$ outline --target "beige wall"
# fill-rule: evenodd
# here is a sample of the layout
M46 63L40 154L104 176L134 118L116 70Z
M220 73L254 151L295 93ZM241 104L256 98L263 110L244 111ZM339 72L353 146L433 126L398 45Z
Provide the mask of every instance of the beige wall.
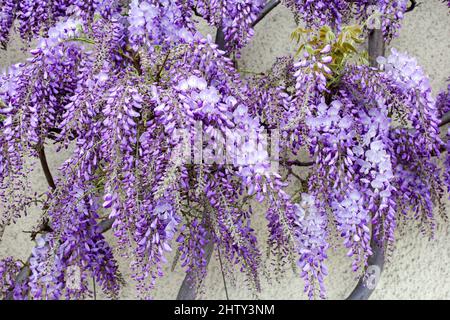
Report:
M440 223L434 240L430 241L421 236L417 227L412 225L406 227L383 274L377 289L372 297L376 299L450 299L450 229L449 224ZM446 80L450 75L450 17L448 8L439 0L426 0L413 12L406 15L399 38L394 40L391 45L402 51L406 51L415 56L430 76L435 93L446 87ZM256 28L256 35L250 45L244 50L239 66L244 70L265 71L273 62L275 57L292 53L293 47L289 40L289 36L295 25L292 15L286 8L278 7L263 20ZM329 298L342 299L351 291L358 276L350 271L350 260L346 259L343 249L332 250L328 263L331 275L326 279ZM8 227L0 246L0 257L11 255L26 259L31 250L32 244L24 230L29 230L41 212L36 208L16 225ZM303 284L298 275L287 268L279 282L263 280L260 298L271 299L304 299ZM213 256L202 297L208 299L221 299L225 297L222 279L217 259ZM159 281L155 295L157 299L174 299L183 278L183 274L178 267L173 273L167 270L167 276ZM24 58L18 43L14 43L7 52L0 52L0 69ZM238 273L234 284L228 283L230 298L235 299L253 298L251 294L242 284L242 278ZM34 189L41 192L46 190L46 182L38 165L31 178ZM56 154L50 150L48 157L54 172L64 159L64 155ZM132 298L136 296L131 280L122 291L122 298ZM256 230L265 230L264 213L258 210L255 224ZM129 273L126 261L121 260L121 269L127 280ZM265 233L261 231L262 243ZM450 207L447 200L447 212Z

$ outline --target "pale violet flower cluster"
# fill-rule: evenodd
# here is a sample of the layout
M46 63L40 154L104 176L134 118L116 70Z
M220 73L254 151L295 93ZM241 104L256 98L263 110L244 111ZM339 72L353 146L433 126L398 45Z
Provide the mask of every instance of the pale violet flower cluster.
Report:
M10 29L12 28L17 8L17 1L13 0L1 0L0 3L0 47L6 48L9 40L10 34Z
M360 225L364 226L362 230L368 233L370 231L366 225L367 225L369 218L369 214L368 210L364 206L364 198L358 190L349 189L348 193L347 193L345 198L339 202L334 202L333 205L338 212L337 216L344 220L349 227L350 225L350 230L340 230L343 232L351 232L353 235L353 241L359 242L363 236L359 228L356 228Z
M159 1L157 5L147 1L133 0L130 5L128 20L129 24L130 39L136 49L140 44L155 45L160 45L166 42L173 42L181 40L186 41L192 40L194 36L192 29L189 28L184 16L184 12L180 10L179 6L172 1L166 0Z
M54 271L51 263L51 259L56 257L51 257L52 253L50 248L48 236L45 235L36 239L36 245L32 250L32 254L30 259L31 273L29 284L31 297L36 299L42 296L48 299L54 299L54 294L62 287L56 287L55 284L57 282L54 276Z
M361 166L361 172L364 174L370 174L373 180L370 181L370 184L375 191L383 190L380 195L389 198L390 194L389 188L385 189L393 177L391 161L390 155L386 151L385 143L382 139L389 129L389 120L384 112L376 109L370 109L366 118L365 114L362 118L363 119L362 123L368 127L368 131L362 138L363 142L362 147L355 146L353 150L357 156L362 156L365 148L364 159L359 163Z
M423 70L417 63L416 59L409 56L405 53L401 53L392 47L391 53L387 58L379 57L377 60L383 69L387 77L393 80L395 84L402 90L404 103L400 107L400 111L406 114L411 123L411 126L417 130L418 139L416 144L421 144L430 151L433 151L439 154L439 146L441 142L439 135L439 112L437 109L435 100L432 95L430 83L429 79Z
M429 80L422 68L418 65L417 60L413 57L411 57L405 53L398 52L395 48L391 48L391 54L387 58L378 56L377 61L386 73L409 89L414 88L419 88L422 93L431 90Z
M337 237L352 258L354 271L368 266L372 239L390 252L401 215L411 214L426 227L434 227L433 210L446 211L438 157L442 146L438 139L438 119L444 122L445 115L436 112L428 80L415 60L393 50L391 57L379 60L382 70L346 58L342 68L335 68L335 52L340 24L345 22L349 1L284 0L284 4L307 16L309 25L336 25L336 39L319 40L296 64L293 58L280 58L269 72L243 78L234 59L253 34L254 23L267 0L112 0L1 0L0 46L6 46L14 18L22 38L29 40L41 34L39 45L29 60L11 69L0 81L0 229L7 227L25 214L31 205L42 202L46 214L38 231L47 236L39 238L27 266L10 259L0 261L0 293L19 299L83 299L93 297L92 280L109 298L117 298L123 282L115 256L121 254L128 258L141 297L149 297L159 278L165 275L170 250L176 251L187 278L200 292L208 270L208 246L220 251L226 269L239 268L253 294L260 292L260 278L267 257L276 268L270 277L283 276L286 267L297 263L309 297L325 297L324 278L328 272L325 263L332 237ZM59 170L53 170L53 182L47 171L48 193L34 196L28 183L30 158L45 160L43 146L54 142L58 150L72 150ZM394 32L404 10L405 0L376 0L377 6L386 14L382 27L386 38ZM198 35L194 15L201 15L211 25L220 29L216 40ZM254 216L265 215L267 231L266 248L257 243L260 230L252 229ZM17 284L14 276L22 267L30 267L30 275ZM111 227L114 237L114 249L102 234ZM366 10L369 0L352 1L351 6ZM185 141L192 143L195 150L182 148ZM183 162L185 154L199 161ZM448 106L447 95L439 100Z
M364 126L366 131L362 138L362 146L365 150L364 155L360 161L360 171L363 176L360 180L366 186L371 186L367 191L368 208L376 208L374 217L374 221L381 220L384 216L385 226L385 231L389 240L393 241L395 226L396 228L396 205L392 198L392 194L397 190L393 187L394 179L391 156L388 152L389 144L388 139L390 119L387 116L387 109L383 101L378 101L378 108L370 109L367 114L360 112L361 122ZM375 228L374 232L377 233L379 229ZM357 156L360 154L355 152Z
M1 98L7 95L14 95L16 91L17 85L17 81L15 81L15 77L19 74L21 65L20 63L11 66L7 68L0 73L0 98Z
M368 29L374 28L381 29L384 35L385 40L388 41L397 35L401 21L407 8L407 0L351 0L283 0L284 4L293 11L297 18L303 20L308 28L321 27L319 26L328 25L338 29L350 22L352 18L356 18L360 24L366 21Z
M239 52L254 34L253 23L263 8L266 1L262 0L196 0L195 3L196 10L209 24L222 29L224 38L223 49L231 52L235 52L239 56Z
M263 133L263 129L259 121L250 115L246 106L239 104L234 111L233 116L236 127L227 136L231 151L235 152L232 158L235 159L234 164L238 166L252 166L255 173L262 175L269 175L269 160L267 138Z
M324 263L327 256L326 252L329 246L327 239L328 234L326 230L327 220L325 212L317 207L317 199L312 195L304 192L301 196L301 202L293 205L295 232L296 239L299 245L298 248L300 257L298 263L301 275L305 282L305 292L307 292L310 298L313 298L316 287L316 281L318 282L320 289L321 296L324 297L325 288L324 287L324 278L328 273L328 269Z
M386 149L385 141L389 128L389 121L384 111L374 108L365 111L361 110L355 115L348 100L333 100L328 106L323 100L315 107L314 114L306 118L306 123L310 129L310 135L317 158L318 176L313 179L319 180L321 193L326 192L327 196L323 201L328 201L336 223L337 229L344 240L344 244L348 249L348 255L354 257L353 267L355 271L360 267L371 253L370 244L370 210L376 211L378 215L384 215L385 211L391 208L390 197L393 190L391 183L393 178L391 158Z
M220 106L217 105L221 99L220 93L218 91L214 86L208 86L206 81L204 78L200 78L192 74L190 77L181 81L178 87L179 90L185 91L190 90L194 90L191 96L194 103L199 107L193 110L194 114L197 112L207 114L209 115L217 113L218 114L224 111L224 109L220 110Z
M5 300L9 298L8 296L16 291L17 291L16 286L17 288L16 281L17 274L23 266L23 262L14 258L10 256L0 260L0 299Z
M267 138L258 119L250 115L247 106L239 103L235 97L229 96L223 100L219 91L213 85L208 85L205 79L196 75L192 75L187 78L181 80L176 88L183 92L189 92L190 94L183 97L184 103L190 106L189 111L195 117L204 117L212 120L218 116L226 125L220 130L209 124L204 124L204 127L206 135L202 137L206 145L203 151L203 158L206 163L216 163L233 165L239 167L244 177L256 175L270 177L270 164L268 152ZM228 112L229 108L234 108L233 113Z

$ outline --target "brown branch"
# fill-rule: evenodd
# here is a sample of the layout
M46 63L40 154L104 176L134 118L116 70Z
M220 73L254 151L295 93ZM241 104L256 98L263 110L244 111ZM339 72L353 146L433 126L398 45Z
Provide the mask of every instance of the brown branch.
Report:
M42 144L38 146L38 154L41 165L43 171L48 184L51 189L56 189L56 185L54 181L53 177L49 168L45 152L44 145Z
M195 6L191 8L195 16L202 18L204 17L198 12L197 7L196 8Z
M450 111L449 111L443 115L441 121L439 125L439 127L445 126L446 124L450 123Z
M310 161L304 162L297 160L288 160L290 161L286 161L286 163L288 166L292 166L305 167L312 166L314 165L314 161Z

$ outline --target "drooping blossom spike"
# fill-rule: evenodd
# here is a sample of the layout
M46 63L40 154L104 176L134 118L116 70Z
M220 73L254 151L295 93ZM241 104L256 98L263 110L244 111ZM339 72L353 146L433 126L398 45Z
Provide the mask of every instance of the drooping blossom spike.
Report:
M441 119L446 116L450 113L450 85L448 85L447 90L440 93L436 101L436 105ZM450 136L450 127L447 130L447 138L446 149L447 153L446 158L446 170L444 176L447 187L448 192L450 192Z

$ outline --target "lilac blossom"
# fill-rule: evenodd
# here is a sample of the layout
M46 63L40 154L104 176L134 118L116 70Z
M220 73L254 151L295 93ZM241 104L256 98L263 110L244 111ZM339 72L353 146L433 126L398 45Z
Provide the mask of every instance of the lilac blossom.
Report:
M239 51L248 41L254 34L252 23L256 20L258 13L262 10L265 3L261 0L215 0L211 1L197 0L195 2L198 13L211 24L217 27L221 27L223 31L227 50L234 51Z
M17 286L16 279L17 274L23 266L23 262L16 260L12 257L6 257L0 261L0 299L5 300L8 295L15 290L16 286Z
M295 233L296 238L300 245L298 250L300 255L298 263L302 277L305 281L305 290L308 294L309 298L313 298L317 289L314 283L317 281L319 284L319 293L322 298L325 297L324 276L328 275L328 270L324 263L327 256L326 252L329 246L327 242L327 233L325 227L327 223L326 215L324 211L318 207L317 199L313 196L309 194L302 194L301 201L299 204L295 204L293 208L295 218L294 223L298 227Z
M0 3L0 43L1 47L6 49L7 44L9 40L9 34L16 16L16 12L18 5L17 6L18 1L14 0L2 0Z
M450 111L450 84L447 88L447 91L441 92L438 97L436 103L439 114L442 116L449 113ZM447 149L446 165L447 169L444 175L447 187L447 190L450 191L450 138L449 140L450 134L450 128L447 128L447 136L446 151Z
M376 28L382 30L385 38L388 41L398 34L398 30L402 19L407 8L407 0L359 0L355 1L339 0L285 0L284 2L294 13L298 19L303 19L306 23L308 27L318 27L328 25L338 29L350 21L352 17L356 17L362 22L366 22L369 28Z
M129 23L130 41L136 49L139 45L146 44L151 46L160 45L166 42L177 42L181 40L188 41L194 37L192 24L185 15L186 13L181 6L179 6L177 1L171 1L167 0L159 1L147 1L133 0L130 5L130 9L128 19Z

